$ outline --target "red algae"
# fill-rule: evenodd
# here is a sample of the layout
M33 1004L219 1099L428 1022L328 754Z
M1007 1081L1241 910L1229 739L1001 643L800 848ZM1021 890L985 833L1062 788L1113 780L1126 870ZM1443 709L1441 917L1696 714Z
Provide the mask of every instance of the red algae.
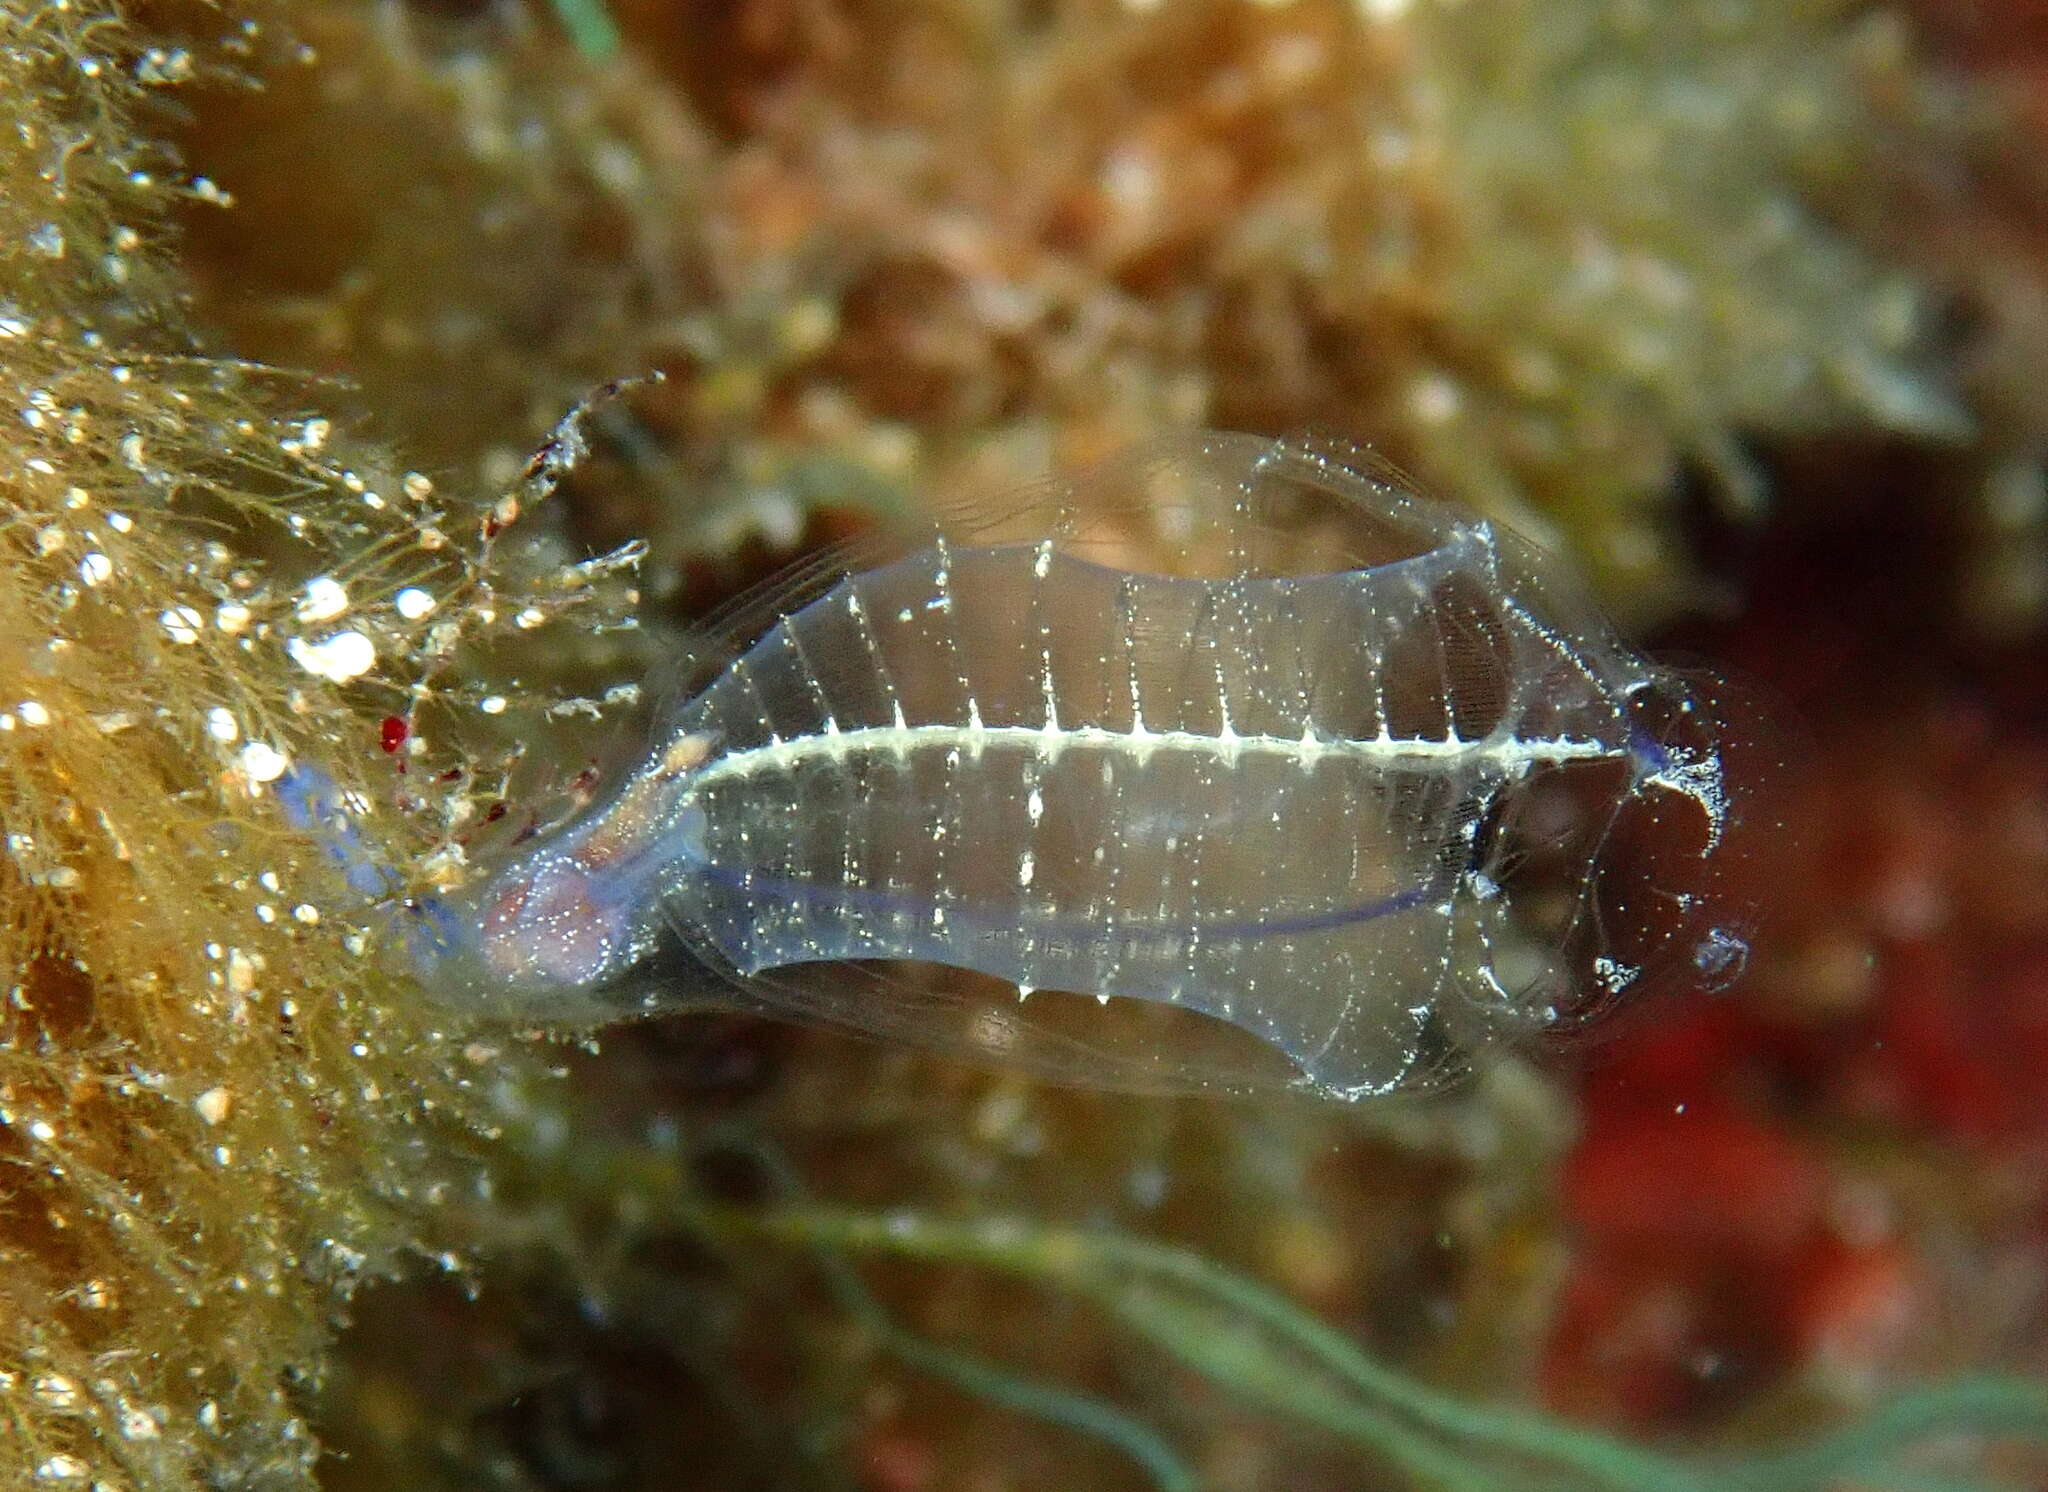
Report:
M1795 536L1757 561L1760 575L1797 575L1806 595L1830 598L1816 615L1790 584L1722 638L1723 651L1799 690L1816 752L1801 795L1802 853L1775 869L1777 921L1766 929L1750 988L1623 1036L1594 1056L1578 1087L1585 1129L1564 1166L1561 1200L1572 1256L1546 1356L1547 1395L1558 1407L1641 1429L1715 1423L1762 1392L1859 1403L1880 1384L1991 1359L2039 1369L2048 1246L2048 1106L2039 1077L2048 1054L2048 740L2038 653L1957 642L1925 595L1892 587L1889 545L1838 524Z

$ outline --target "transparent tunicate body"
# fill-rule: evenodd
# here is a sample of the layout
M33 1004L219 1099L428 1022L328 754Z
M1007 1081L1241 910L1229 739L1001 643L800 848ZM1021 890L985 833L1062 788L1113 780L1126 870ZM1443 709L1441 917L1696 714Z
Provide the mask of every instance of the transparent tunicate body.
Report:
M1737 738L1719 685L1658 668L1621 643L1558 563L1495 525L1424 498L1355 455L1240 435L1187 436L1093 471L953 512L887 546L813 565L692 666L696 680L607 799L499 870L446 924L460 927L435 973L452 989L521 1018L732 1003L1090 1080L1141 1086L1298 1087L1348 1099L1412 1088L1460 1072L1487 1043L1584 1026L1658 986L1720 985L1741 970L1750 919L1732 888L1753 756Z

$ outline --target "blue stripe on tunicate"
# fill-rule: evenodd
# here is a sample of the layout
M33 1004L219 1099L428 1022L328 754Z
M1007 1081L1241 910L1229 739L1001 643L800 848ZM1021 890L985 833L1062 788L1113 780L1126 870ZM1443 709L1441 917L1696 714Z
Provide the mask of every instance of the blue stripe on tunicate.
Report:
M1028 914L1005 915L970 904L956 904L872 888L833 886L712 863L687 856L688 872L751 897L764 895L810 906L838 907L887 916L912 915L942 910L947 918L990 929L1038 933L1085 945L1139 942L1167 943L1195 939L1210 942L1244 942L1325 931L1394 916L1440 899L1445 889L1441 878L1375 900L1287 918L1166 924L1126 923L1094 924Z

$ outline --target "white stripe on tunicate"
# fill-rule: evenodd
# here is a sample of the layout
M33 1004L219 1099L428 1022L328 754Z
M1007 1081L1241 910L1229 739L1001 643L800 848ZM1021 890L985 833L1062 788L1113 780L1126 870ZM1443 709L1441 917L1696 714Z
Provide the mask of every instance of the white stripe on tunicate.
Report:
M782 740L724 754L699 771L692 784L700 793L727 777L790 772L809 765L883 754L906 756L937 747L972 755L1001 744L1041 753L1072 745L1112 751L1141 760L1155 751L1182 752L1228 762L1245 755L1278 757L1296 765L1332 754L1348 755L1391 769L1476 768L1511 777L1540 764L1626 759L1627 747L1591 739L1406 739L1387 736L1350 740L1192 733L1180 730L1151 731L1138 724L1126 731L1076 726L1055 733L1034 726L940 724L857 728Z

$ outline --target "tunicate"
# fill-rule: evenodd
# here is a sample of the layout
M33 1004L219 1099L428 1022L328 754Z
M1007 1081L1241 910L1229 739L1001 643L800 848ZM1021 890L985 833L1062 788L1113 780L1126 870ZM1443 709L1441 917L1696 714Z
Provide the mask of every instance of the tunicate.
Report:
M1370 459L1308 443L1214 433L1162 441L1121 462L944 514L888 542L810 564L693 659L641 758L588 813L530 844L462 901L434 909L430 978L470 1004L530 1021L718 1004L770 1011L1091 1080L1139 1086L1300 1087L1349 1100L1416 1087L1458 1072L1488 1043L1582 1028L1661 985L1714 986L1741 971L1751 918L1730 873L1744 853L1752 779L1766 766L1724 685L1652 665L1616 637L1560 562L1491 522L1428 499Z

